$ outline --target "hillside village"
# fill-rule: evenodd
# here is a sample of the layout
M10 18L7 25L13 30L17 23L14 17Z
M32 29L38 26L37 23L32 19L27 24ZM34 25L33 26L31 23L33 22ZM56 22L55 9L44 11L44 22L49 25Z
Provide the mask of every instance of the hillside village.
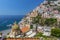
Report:
M55 38L56 40L60 38L60 0L50 1L46 1L46 0L42 3L32 11L27 14L18 24L16 22L12 25L11 32L9 32L6 36L6 38L23 38L21 37L26 38L35 38L33 37L37 38L35 37L42 38L47 38L45 37ZM0 36L2 37L2 33ZM51 39L47 39L45 40L49 40ZM54 40L53 38L52 40Z

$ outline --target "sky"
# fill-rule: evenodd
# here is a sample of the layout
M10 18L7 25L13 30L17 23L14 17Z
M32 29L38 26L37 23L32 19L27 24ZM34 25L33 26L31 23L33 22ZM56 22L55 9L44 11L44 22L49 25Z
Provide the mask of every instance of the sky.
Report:
M41 3L45 0L0 0L0 15L24 15L28 13L39 5L41 4L39 3Z

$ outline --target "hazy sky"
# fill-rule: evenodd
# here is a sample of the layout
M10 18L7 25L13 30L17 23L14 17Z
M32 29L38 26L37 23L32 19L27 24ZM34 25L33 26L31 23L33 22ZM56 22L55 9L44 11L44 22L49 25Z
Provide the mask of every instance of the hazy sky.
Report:
M24 15L32 10L36 7L42 2L45 0L0 0L0 15Z

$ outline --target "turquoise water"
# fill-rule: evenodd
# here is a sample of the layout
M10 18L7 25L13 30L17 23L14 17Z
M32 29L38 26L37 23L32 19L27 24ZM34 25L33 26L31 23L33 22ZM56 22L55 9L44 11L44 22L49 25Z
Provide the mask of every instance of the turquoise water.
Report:
M6 25L13 24L16 20L17 24L20 20L21 22L21 20L24 16L25 15L1 15L0 18L0 31L12 28Z

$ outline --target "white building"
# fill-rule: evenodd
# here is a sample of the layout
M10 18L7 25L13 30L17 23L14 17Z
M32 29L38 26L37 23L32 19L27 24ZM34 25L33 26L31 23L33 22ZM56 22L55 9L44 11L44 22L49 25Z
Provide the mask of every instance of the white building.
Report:
M23 36L24 35L17 35L16 38L19 38Z
M34 37L36 34L36 32L33 32L32 34L27 37Z
M51 28L49 27L44 27L43 35L48 36L52 35L51 34Z
M37 31L39 32L43 32L43 27L42 26L38 26Z
M50 18L50 16L46 11L43 15L42 13L42 17L45 18Z
M50 36L52 34L50 32L46 31L42 34L46 36Z
M12 32L8 35L6 36L8 37L15 38L15 32L12 33Z
M36 24L33 24L33 30L36 30Z
M45 0L43 3L44 4L48 4L48 1Z
M34 32L31 30L25 34L27 35L27 36L32 34Z

